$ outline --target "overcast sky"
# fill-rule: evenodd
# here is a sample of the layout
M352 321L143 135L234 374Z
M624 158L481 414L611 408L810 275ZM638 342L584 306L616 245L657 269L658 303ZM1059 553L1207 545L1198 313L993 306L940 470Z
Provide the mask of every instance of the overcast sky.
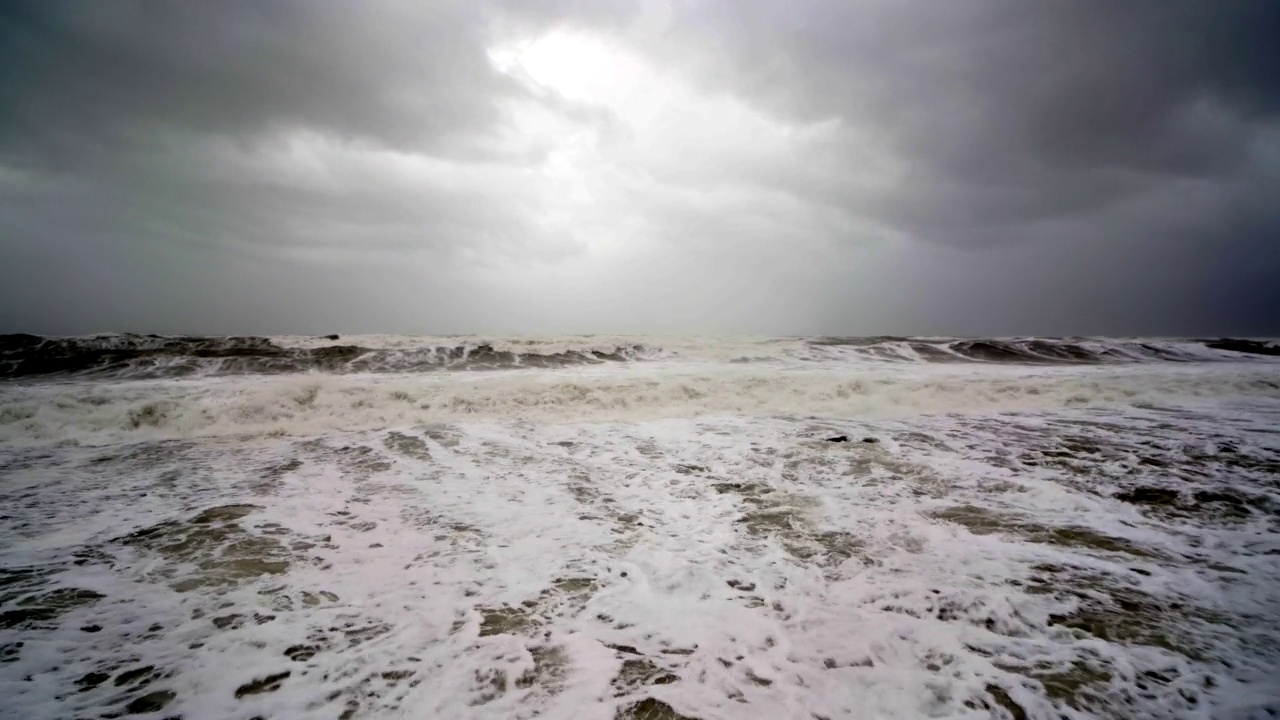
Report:
M423 1L10 2L0 3L0 332L401 333L1101 334L1280 334L1280 4L1271 0L741 0L527 2Z

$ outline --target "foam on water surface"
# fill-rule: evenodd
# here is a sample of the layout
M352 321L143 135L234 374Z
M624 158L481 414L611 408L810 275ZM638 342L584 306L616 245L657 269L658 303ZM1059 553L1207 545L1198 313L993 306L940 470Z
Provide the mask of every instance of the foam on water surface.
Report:
M1240 376L1167 376L1170 383L1220 383L1218 395L1168 394L1166 404L1062 402L891 413L855 419L853 413L683 412L655 418L467 415L361 420L345 431L262 433L249 440L210 433L83 435L80 446L29 438L0 453L0 689L11 717L272 718L870 718L874 717L1135 718L1268 717L1280 712L1280 482L1279 401L1266 393L1225 392ZM1106 388L1133 376L1083 373L1020 376L1044 380L1041 398L1063 383ZM202 413L267 387L243 382L210 389ZM353 388L305 378L321 389L283 402L282 414ZM198 386L107 386L87 396L182 392ZM952 375L947 382L1001 382L1006 375ZM578 382L644 381L610 372ZM368 394L425 391L393 382ZM561 375L495 381L565 383Z
M835 361L750 364L671 361L656 363L474 373L400 374L301 374L155 380L28 382L0 383L0 442L14 444L110 443L160 439L284 436L304 437L424 423L514 418L531 422L628 421L722 415L750 416L911 417L919 414L1037 412L1088 407L1096 408L1217 403L1223 396L1280 399L1280 363L1144 364L1083 367L1039 367L961 364L890 366Z

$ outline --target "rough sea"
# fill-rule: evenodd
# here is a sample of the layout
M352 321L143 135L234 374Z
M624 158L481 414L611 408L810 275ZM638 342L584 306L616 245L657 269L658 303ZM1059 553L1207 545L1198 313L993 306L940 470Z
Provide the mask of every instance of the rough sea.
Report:
M388 336L209 338L108 335L76 338L0 337L0 717L17 719L576 718L601 720L923 718L1272 718L1280 716L1280 347L1270 341L1070 338L427 338Z

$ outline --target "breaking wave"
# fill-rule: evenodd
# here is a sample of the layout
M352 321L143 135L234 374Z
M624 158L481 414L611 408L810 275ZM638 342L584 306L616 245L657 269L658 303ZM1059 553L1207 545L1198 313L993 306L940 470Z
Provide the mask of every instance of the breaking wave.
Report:
M530 374L411 374L242 377L126 382L14 383L0 389L0 444L90 443L176 438L306 436L417 424L514 420L557 423L607 422L706 416L791 417L819 416L890 417L1011 412L1050 412L1067 408L1155 407L1216 401L1224 396L1280 400L1280 377L1271 365L1225 365L1207 373L1202 365L1094 366L1087 372L1065 367L988 366L984 371L955 365L881 366L852 373L837 367L803 368L629 366L583 370L551 370Z
M336 335L317 337L182 336L109 334L84 337L0 336L0 378L71 377L97 379L147 379L239 375L274 375L309 372L335 374L368 373L413 373L452 370L542 369L672 358L737 363L775 361L851 361L905 363L986 363L1054 365L1236 361L1280 356L1280 342L1239 339L983 338L844 337L742 339L644 338L586 336L529 338L358 336L344 340Z
M548 352L533 348L504 347L488 342L460 342L404 348L380 348L349 344L327 344L317 347L287 347L265 337L214 337L119 334L84 337L49 338L32 335L0 335L0 378L67 375L117 379L148 379L199 376L282 374L313 371L329 373L400 373L452 369L549 368L637 359L647 350L641 345L584 346Z
M822 337L809 340L809 344L817 348L847 349L854 354L891 361L924 362L993 362L1047 364L1162 362L1198 362L1229 359L1237 360L1244 356L1280 356L1280 344L1270 341L1239 339L1198 340L1194 339L1155 340L1150 339L1080 338L920 338L878 336L874 337Z

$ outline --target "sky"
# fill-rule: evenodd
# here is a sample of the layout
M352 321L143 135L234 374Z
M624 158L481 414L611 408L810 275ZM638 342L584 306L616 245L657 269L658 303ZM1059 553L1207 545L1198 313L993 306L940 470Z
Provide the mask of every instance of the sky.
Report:
M1280 335L1280 15L1276 0L787 0L594 0L79 2L11 0L0 5L0 332L539 334L543 333L1075 335Z

